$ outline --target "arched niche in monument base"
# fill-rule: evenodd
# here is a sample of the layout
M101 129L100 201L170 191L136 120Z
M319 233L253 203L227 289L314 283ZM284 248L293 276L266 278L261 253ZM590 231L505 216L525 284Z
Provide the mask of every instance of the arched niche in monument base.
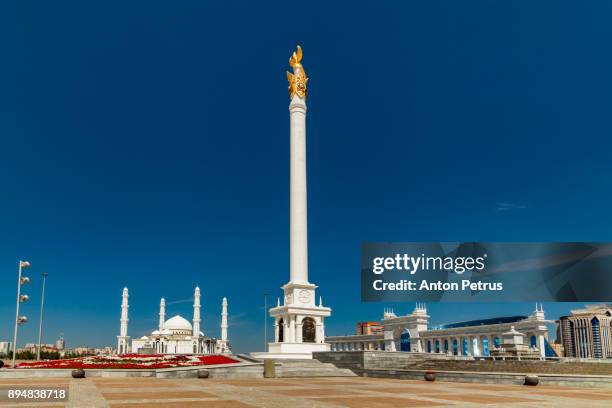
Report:
M302 342L309 343L315 343L315 338L316 328L314 319L310 318L311 317L307 317L302 320Z

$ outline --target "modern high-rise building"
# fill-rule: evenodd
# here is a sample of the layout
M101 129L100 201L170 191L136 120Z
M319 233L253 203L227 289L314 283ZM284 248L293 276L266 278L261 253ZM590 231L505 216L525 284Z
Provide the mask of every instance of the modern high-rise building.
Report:
M0 355L6 356L11 351L12 347L12 343L10 342L9 342L4 341L0 342Z
M562 316L559 320L559 331L564 351L566 357L585 358L612 358L612 305L608 304L589 305L584 309L576 310L572 310L569 316Z
M564 355L563 345L561 343L553 342L554 343L549 343L550 346L552 350L553 350L557 357L563 357Z
M384 325L378 322L359 322L357 325L357 335L363 335L378 334L383 333Z

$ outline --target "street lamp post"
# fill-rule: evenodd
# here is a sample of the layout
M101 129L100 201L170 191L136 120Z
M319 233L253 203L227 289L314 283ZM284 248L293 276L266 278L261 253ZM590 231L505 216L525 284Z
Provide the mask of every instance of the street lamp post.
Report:
M37 354L37 361L40 360L41 348L42 333L43 321L44 299L45 293L45 288L46 278L49 274L45 272L41 273L41 274L43 281L42 285L41 306L40 310L39 329L38 343Z
M264 292L264 351L267 351L267 304L267 300L268 294Z
M14 331L13 344L12 367L15 368L15 364L17 347L17 336L18 328L19 324L26 323L28 320L26 316L19 316L20 303L24 302L29 300L29 296L24 294L23 296L21 293L21 286L30 282L30 278L22 276L22 269L30 267L30 263L27 261L23 261L19 261L18 279L17 296L16 311Z

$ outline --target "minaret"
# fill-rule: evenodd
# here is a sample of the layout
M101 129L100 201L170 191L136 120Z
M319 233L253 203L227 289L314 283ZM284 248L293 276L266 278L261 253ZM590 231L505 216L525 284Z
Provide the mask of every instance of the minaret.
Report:
M221 322L221 336L217 343L217 352L225 354L231 354L231 350L229 346L228 337L227 330L228 332L228 314L227 309L228 303L226 297L223 297L222 301Z
M162 296L160 303L159 322L159 329L160 333L164 328L165 318L165 300Z
M200 314L200 289L196 286L194 293L194 302L193 306L194 310L193 319L193 336L196 337L200 335L200 321L201 323Z
M228 313L227 308L228 304L227 299L225 296L222 301L221 325L221 339L223 342L227 342L227 338L228 322L227 317L228 319Z
M127 287L124 287L122 294L121 314L120 325L120 334L121 335L117 336L118 340L118 345L117 350L119 354L128 353L129 336L127 335L128 331L128 307L129 309L128 298L129 296Z
M275 319L275 341L269 344L267 353L252 353L253 356L264 358L285 358L312 359L312 351L329 351L330 345L325 343L324 326L324 318L331 315L331 308L316 305L315 291L317 286L309 282L308 271L307 208L306 128L306 102L308 77L301 63L302 57L302 48L298 46L289 61L294 73L287 72L290 101L289 107L290 117L290 272L289 282L282 287L284 294L283 304L270 309L270 316Z
M128 317L129 302L128 301L129 295L128 288L124 287L122 294L121 316L120 323L121 323L120 328L120 337L126 337L127 335L129 318Z

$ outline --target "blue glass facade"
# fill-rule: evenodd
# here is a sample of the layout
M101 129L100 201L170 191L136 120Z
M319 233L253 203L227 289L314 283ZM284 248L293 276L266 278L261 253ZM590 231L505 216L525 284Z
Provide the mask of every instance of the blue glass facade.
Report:
M403 331L405 332L401 334L400 341L400 350L403 351L410 351L411 349L410 335L408 331Z
M597 358L602 358L602 354L601 339L599 325L599 319L596 317L591 320L592 337L594 357Z
M448 329L455 328L476 326L497 324L508 323L513 323L527 318L527 316L509 316L505 317L500 317L485 319L474 320L462 322L448 324L440 326L440 329Z

